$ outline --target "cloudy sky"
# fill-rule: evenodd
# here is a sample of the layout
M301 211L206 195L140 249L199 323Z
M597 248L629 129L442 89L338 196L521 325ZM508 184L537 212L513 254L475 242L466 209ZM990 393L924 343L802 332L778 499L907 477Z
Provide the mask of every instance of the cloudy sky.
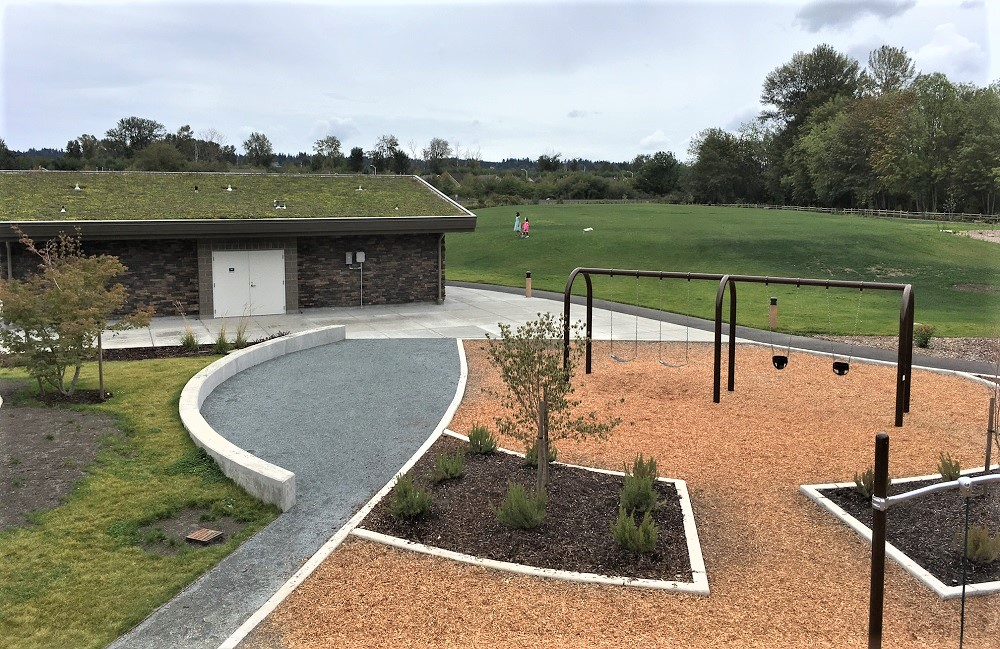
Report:
M420 151L432 137L445 138L461 152L489 160L547 154L619 161L665 149L685 160L690 137L709 126L734 129L757 114L764 76L799 53L824 42L864 63L871 50L885 44L906 48L922 72L944 72L952 80L984 86L1000 78L1000 0L668 0L581 2L570 0L395 0L204 1L152 0L0 0L0 136L13 149L60 147L84 132L101 136L122 117L134 115L160 121L170 132L187 123L198 133L213 127L238 149L252 131L264 132L280 152L311 151L315 140L333 133L349 147L371 148L381 134L394 134L407 151Z

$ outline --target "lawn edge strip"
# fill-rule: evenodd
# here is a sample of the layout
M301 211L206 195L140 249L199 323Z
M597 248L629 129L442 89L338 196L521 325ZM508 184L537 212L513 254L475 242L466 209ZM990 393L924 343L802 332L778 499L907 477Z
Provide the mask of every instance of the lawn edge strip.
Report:
M493 560L435 547L357 527L350 533L361 538L401 549L409 550L429 555L497 570L535 577L541 577L588 584L629 586L707 596L710 592L707 576L689 493L684 480L660 477L657 481L672 484L677 492L683 516L684 529L692 578L692 582L682 582L585 573L538 567L523 564ZM609 475L624 476L622 472L570 464L553 462L565 467ZM447 429L444 434L468 442L468 437ZM524 454L500 448L496 451L524 458Z
M853 488L857 485L853 482L800 485L800 492L823 508L862 537L869 545L872 541L872 532L870 528L859 521L821 493L821 490ZM947 586L904 553L886 540L886 553L908 573L931 590L942 600L958 599L962 596L962 586ZM1000 580L975 584L968 584L965 588L965 595L985 595L1000 593ZM939 474L892 479L893 485L929 480L939 480L943 477ZM982 471L982 467L975 467L961 471L962 476ZM990 468L995 469L999 465L993 464Z
M459 358L460 370L455 396L436 427L427 439L414 453L393 477L342 527L279 588L273 595L218 647L218 649L234 649L336 550L347 537L382 499L389 494L400 476L409 470L433 445L446 430L458 409L464 396L468 377L468 367L462 339L456 339Z

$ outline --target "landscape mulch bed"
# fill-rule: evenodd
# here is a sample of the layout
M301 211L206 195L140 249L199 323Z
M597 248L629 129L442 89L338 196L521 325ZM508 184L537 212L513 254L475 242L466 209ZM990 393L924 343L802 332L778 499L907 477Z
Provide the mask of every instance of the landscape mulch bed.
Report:
M955 489L896 504L888 510L886 536L888 541L947 586L960 585L963 572L961 548L964 536L965 520L965 500ZM996 533L1000 528L1000 489L978 487L970 499L969 527L984 526ZM820 489L822 494L864 525L871 529L873 512L869 500L852 488ZM966 565L966 580L969 585L1000 580L1000 561L984 564L969 561ZM936 483L940 480L923 480L889 485L888 495L893 496Z
M942 451L969 467L982 462L990 388L956 377L917 370L912 379L912 405L902 429L894 428L895 367L853 362L847 377L833 375L830 356L792 352L787 369L775 371L767 347L740 345L737 355L736 392L723 392L721 404L712 403L712 346L691 345L689 365L674 369L659 365L656 344L640 344L636 361L616 364L604 342L595 345L594 374L579 377L577 395L587 408L619 415L626 421L605 440L558 441L560 461L615 470L641 452L656 458L661 475L687 480L712 593L706 597L620 587L585 585L513 575L353 539L344 543L244 642L243 647L311 649L322 647L514 647L767 647L862 647L867 639L870 545L799 492L799 485L844 482L873 463L874 434L885 430L891 437L890 475L897 477L932 474ZM889 560L887 564L884 648L958 646L960 602L943 601ZM492 424L498 405L483 389L503 387L479 340L465 342L470 377L462 403L449 427L466 435L474 424ZM1000 609L996 595L971 598L966 605L965 647L995 647L1000 631ZM683 358L683 346L665 349L670 358ZM500 439L503 447L521 449L517 440Z
M494 512L506 495L508 483L515 482L530 490L534 488L536 469L526 466L523 457L498 452L488 455L467 455L464 477L437 483L433 480L437 455L467 448L468 443L449 436L442 436L410 471L416 484L432 491L433 501L430 515L410 523L398 521L389 513L392 494L377 505L361 524L362 528L469 555L538 567L607 575L690 582L691 574L679 497L673 483L657 482L659 504L652 516L660 529L655 551L648 555L634 555L620 548L611 535L610 526L617 520L622 477L556 464L551 465L545 519L540 527L532 530L511 530L500 523Z

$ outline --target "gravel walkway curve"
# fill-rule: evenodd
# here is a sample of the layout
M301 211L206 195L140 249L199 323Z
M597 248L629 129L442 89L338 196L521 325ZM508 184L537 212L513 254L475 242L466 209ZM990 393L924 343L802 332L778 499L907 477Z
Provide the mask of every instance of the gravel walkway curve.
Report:
M210 424L229 440L260 457L296 473L298 503L167 604L109 647L113 648L173 649L177 647L214 649L230 635L379 490L430 435L453 400L460 373L459 351L455 339L351 340L291 354L244 371L220 386L209 398L201 411Z

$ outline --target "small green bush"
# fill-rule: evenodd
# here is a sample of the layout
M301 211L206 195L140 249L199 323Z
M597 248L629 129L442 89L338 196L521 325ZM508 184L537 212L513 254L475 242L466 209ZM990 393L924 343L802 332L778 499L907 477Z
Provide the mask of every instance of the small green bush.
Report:
M914 343L918 348L924 349L928 348L934 333L934 329L933 325L925 324L916 324L913 329Z
M183 350L190 352L197 352L200 346L198 341L193 332L187 324L185 324L185 331L181 339L180 345Z
M658 471L655 460L651 457L646 461L640 453L634 461L631 473L626 465L624 469L625 474L623 487L620 494L620 505L629 515L638 512L651 512L657 505L657 496L654 485L658 477Z
M534 529L544 521L546 501L546 494L542 492L529 494L519 483L509 483L507 495L500 507L494 509L496 515L502 524L512 529Z
M644 554L654 552L658 535L658 528L647 510L640 524L636 525L633 515L626 512L625 508L621 506L617 522L611 526L611 531L614 538L622 548L635 554Z
M470 431L469 436L469 449L472 454L491 454L495 452L497 448L497 441L490 430L487 427L479 425L474 425Z
M524 460L526 466L533 467L537 467L537 439L532 439L526 446ZM550 442L548 446L548 457L549 463L557 461L558 452L556 447Z
M432 499L429 492L416 486L411 476L405 475L398 479L393 492L393 497L390 506L390 513L394 519L404 521L412 521L424 516L429 512Z
M969 527L968 536L968 542L966 548L966 557L974 563L981 564L987 564L992 563L1000 557L1000 534L991 536L989 531L986 527L980 526Z
M870 500L874 493L874 484L875 477L873 468L869 467L860 475L856 473L854 474L855 489L859 494ZM891 478L887 480L887 490L891 483Z
M245 316L240 318L233 344L236 349L242 349L248 346L249 342L246 336L247 329L249 324L249 317Z
M939 457L938 470L941 475L942 482L951 482L959 479L961 472L960 462L951 458L950 454L939 453Z
M224 323L220 328L218 336L214 344L214 352L217 354L227 354L232 348L232 343L229 342L226 337L226 329Z
M457 449L454 454L442 453L435 458L435 463L434 480L437 482L442 482L446 480L461 478L464 474L464 462L465 456L462 449Z

